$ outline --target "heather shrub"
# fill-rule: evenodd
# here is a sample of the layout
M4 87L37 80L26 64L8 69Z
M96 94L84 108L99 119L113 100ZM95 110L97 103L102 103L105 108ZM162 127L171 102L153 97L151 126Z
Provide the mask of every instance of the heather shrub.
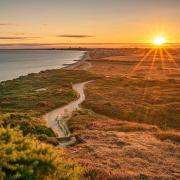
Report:
M22 179L34 180L39 179L81 179L81 178L85 172L85 169L69 161L62 158L63 152L60 150L53 149L52 146L42 143L33 138L28 136L24 137L20 131L16 129L6 128L0 127L0 179L2 180L9 179L7 180Z

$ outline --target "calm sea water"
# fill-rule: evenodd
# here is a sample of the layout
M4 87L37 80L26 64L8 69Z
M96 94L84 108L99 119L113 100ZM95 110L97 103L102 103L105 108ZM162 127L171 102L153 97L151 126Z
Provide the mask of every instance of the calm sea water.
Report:
M22 75L26 75L30 73L35 73L39 72L43 70L52 69L62 68L64 63L65 64L69 64L74 62L74 60L78 60L79 59L83 56L84 52L85 51L80 51L60 50L0 50L0 81L3 81L13 79L18 77Z

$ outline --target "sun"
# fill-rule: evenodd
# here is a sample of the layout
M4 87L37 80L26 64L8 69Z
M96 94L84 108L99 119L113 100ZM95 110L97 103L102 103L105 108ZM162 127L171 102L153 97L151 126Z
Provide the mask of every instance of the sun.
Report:
M156 37L153 42L155 45L160 46L164 44L165 42L166 44L166 39L163 37Z

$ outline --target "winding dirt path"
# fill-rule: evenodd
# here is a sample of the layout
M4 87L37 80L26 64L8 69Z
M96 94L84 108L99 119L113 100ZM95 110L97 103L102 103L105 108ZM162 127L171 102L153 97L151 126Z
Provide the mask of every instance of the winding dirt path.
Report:
M79 98L76 100L62 107L56 109L50 112L45 115L45 119L47 123L47 126L53 130L58 136L61 141L62 139L62 143L60 140L59 144L59 147L66 147L66 146L74 144L76 141L75 137L71 136L71 134L67 126L67 121L71 116L73 111L74 111L80 108L79 106L85 99L84 88L86 84L90 82L91 81L87 81L87 82L80 83L72 85L73 90L74 90L79 94Z

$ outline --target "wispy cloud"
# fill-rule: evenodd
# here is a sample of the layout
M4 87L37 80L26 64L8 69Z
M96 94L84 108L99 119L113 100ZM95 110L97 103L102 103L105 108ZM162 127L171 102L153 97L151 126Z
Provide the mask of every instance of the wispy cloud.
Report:
M20 36L22 37L18 36L2 36L1 35L0 40L23 40L34 39L41 38L39 37L30 37Z
M33 46L31 47L36 46L34 47L39 46L45 46L50 44L46 43L43 43L45 44L39 43L12 43L14 44L8 43L2 43L1 45L0 43L0 47L7 47L5 46L9 47L20 46L29 47Z
M11 34L11 36L22 36L25 37L23 36L27 37L32 35L33 37L33 33L28 33L22 32L19 32Z
M0 23L0 26L8 26L12 24L6 23Z
M70 38L89 38L94 36L86 35L76 35L68 34L64 34L62 35L57 35L57 37L61 37Z
M0 26L17 26L17 24L5 22L0 22Z

